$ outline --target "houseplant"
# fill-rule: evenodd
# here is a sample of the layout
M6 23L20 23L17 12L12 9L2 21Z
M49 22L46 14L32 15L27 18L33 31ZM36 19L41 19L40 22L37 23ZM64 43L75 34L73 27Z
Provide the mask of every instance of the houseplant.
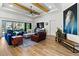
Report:
M60 43L64 38L64 36L61 29L59 27L56 32L56 41L58 41Z

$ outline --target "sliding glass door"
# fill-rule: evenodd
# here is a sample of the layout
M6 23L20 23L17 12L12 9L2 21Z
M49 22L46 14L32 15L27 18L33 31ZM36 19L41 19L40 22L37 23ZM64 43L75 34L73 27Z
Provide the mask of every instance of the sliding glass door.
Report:
M2 23L2 30L3 36L7 31L8 30L24 30L22 31L29 33L27 32L31 32L32 26L32 24L31 23L19 22L13 21L9 21L3 20Z

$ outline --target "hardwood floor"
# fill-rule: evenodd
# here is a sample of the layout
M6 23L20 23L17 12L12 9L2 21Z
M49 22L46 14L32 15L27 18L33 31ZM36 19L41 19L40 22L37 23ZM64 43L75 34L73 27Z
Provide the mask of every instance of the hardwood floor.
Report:
M69 50L56 42L55 42L54 38L55 39L54 37L47 37L47 39L43 41L42 41L35 45L30 47L24 48L18 47L14 47L8 46L5 40L6 39L0 39L0 56L79 56L79 53L73 53Z

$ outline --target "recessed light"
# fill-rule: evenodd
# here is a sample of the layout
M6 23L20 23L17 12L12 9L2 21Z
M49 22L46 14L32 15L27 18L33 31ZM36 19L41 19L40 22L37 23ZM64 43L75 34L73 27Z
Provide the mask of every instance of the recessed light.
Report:
M45 5L50 9L52 9L52 6L48 4Z
M8 5L11 7L13 7L13 5Z
M52 9L52 6L48 6L49 9Z

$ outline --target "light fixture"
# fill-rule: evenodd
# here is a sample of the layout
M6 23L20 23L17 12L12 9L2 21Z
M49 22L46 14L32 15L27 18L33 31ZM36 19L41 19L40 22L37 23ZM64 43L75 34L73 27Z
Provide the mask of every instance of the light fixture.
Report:
M31 12L30 10L30 14L35 15L40 15L40 13L39 13L32 9L34 8L31 6L30 5Z
M13 7L13 5L11 4L8 6Z
M48 3L49 4L44 4L50 9L52 9L52 6Z
M49 9L52 9L52 6L48 6Z

